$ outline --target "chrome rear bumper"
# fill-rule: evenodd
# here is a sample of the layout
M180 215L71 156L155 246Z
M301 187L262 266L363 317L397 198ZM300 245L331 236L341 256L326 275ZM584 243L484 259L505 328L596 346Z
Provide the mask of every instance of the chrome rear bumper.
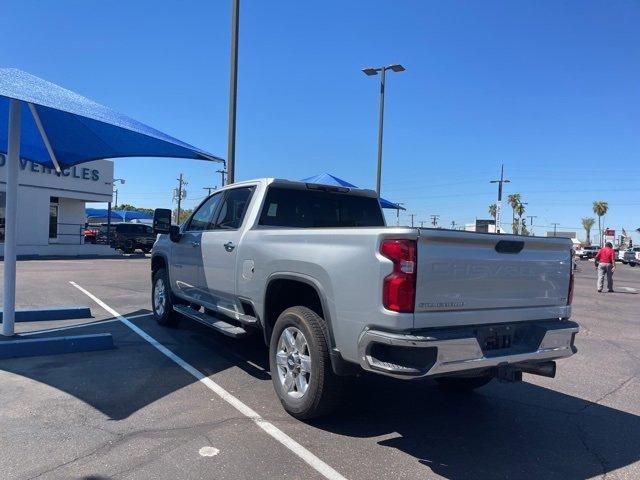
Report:
M417 334L394 333L368 329L364 330L359 339L359 353L360 365L365 370L399 378L409 379L495 367L500 365L553 360L568 357L575 353L574 338L579 329L577 323L566 320L529 323L537 330L533 345L528 339L528 345L518 346L508 349L483 351L478 339L470 334L471 328L451 329L435 329L431 331L422 331Z

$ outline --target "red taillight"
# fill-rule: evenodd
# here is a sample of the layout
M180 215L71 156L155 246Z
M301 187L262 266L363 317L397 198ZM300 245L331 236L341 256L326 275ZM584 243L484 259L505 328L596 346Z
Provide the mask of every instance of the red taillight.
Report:
M383 287L383 303L384 307L392 311L409 313L414 311L416 276L416 242L411 240L386 240L381 243L380 252L386 257L393 261L393 272L384 278Z

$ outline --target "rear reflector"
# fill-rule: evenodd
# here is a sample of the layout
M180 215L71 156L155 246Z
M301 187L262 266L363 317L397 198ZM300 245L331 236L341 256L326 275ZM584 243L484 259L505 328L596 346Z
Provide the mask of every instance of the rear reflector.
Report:
M380 252L387 258L393 261L394 268L392 273L385 277L383 284L383 304L386 309L398 312L406 313L410 313L414 311L416 281L416 242L411 240L401 239L395 240L386 240L381 243Z

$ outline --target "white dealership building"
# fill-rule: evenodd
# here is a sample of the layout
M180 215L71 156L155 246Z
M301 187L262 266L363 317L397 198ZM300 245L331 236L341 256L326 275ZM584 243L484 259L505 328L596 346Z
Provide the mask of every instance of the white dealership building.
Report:
M84 231L86 219L85 208L87 202L110 202L112 198L113 164L110 160L99 160L85 163L63 170L59 175L54 170L27 160L21 160L19 171L18 203L17 254L22 257L58 255L67 256L92 255L110 255L115 252L106 245L96 245L84 244ZM0 254L4 254L4 230L6 193L6 160L4 155L0 154L0 243Z

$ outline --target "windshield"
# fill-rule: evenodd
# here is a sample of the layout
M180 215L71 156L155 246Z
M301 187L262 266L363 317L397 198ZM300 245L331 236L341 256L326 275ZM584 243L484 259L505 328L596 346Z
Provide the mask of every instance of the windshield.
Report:
M377 198L352 195L345 193L329 191L295 189L280 187L269 187L261 214L259 225L301 228L330 228L353 227L377 227L384 226L384 221L379 203Z

